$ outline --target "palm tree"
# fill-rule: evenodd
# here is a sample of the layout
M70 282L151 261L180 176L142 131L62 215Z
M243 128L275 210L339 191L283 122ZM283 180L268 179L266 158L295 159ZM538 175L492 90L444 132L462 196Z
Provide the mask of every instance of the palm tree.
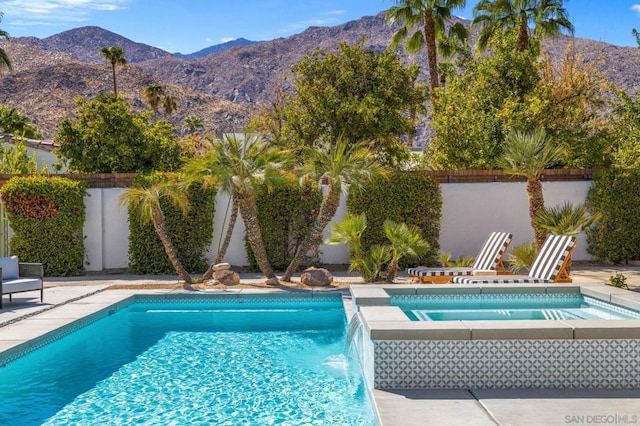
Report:
M163 105L163 109L165 113L169 116L176 112L177 108L177 101L175 97L171 95L166 95L164 96Z
M323 198L318 214L307 235L297 250L283 277L283 281L291 281L291 277L297 270L307 253L321 237L324 230L334 216L340 203L340 198L344 184L348 184L353 188L357 188L366 181L386 175L386 171L379 164L371 151L366 148L364 143L351 144L342 136L335 144L321 142L316 146L303 148L303 165L302 169L307 177L315 178L319 180L325 178L328 182L328 186Z
M99 51L107 62L111 63L112 69L113 85L114 91L114 95L118 96L117 95L116 72L115 74L116 65L126 65L127 61L124 57L125 51L121 47L116 46L104 47Z
M143 93L143 97L145 101L154 112L156 116L161 102L165 96L165 92L163 87L159 83L154 82L145 87Z
M563 5L563 0L481 0L474 8L473 12L474 18L472 25L481 27L477 46L484 51L494 34L505 29L514 28L518 29L517 51L522 52L528 48L530 38L529 27L530 23L534 25L534 37L554 36L560 34L563 29L573 35L574 25L569 21L567 12Z
M203 120L199 117L195 115L189 115L182 120L183 125L186 130L191 134L195 133L198 129L202 129L204 126Z
M418 227L414 225L408 225L404 223L396 223L387 219L383 225L385 234L387 238L391 243L391 259L387 267L387 282L393 282L399 269L399 262L402 257L417 257L427 252L430 247L429 243L422 238L421 233Z
M554 146L548 142L546 132L539 128L529 132L513 131L506 135L503 154L499 161L500 166L504 169L506 173L526 177L526 186L529 204L529 213L536 243L539 249L544 242L547 233L535 223L535 218L544 207L544 201L543 190L540 178L545 169L560 162L563 158L563 149L559 146Z
M205 178L205 184L217 183L226 191L230 192L238 207L239 212L245 225L246 235L259 267L262 272L271 284L277 284L278 281L269 263L257 217L257 210L255 196L255 185L261 182L268 182L277 178L279 174L292 161L289 153L269 145L261 136L254 134L237 135L224 135L222 139L216 139L211 141L213 149L201 156L195 157L185 165L185 172L192 178Z
M6 67L9 71L12 71L12 64L5 50L0 48L0 75L2 71L2 69ZM0 39L10 39L9 35L6 31L2 30L0 30ZM3 14L4 13L0 12L0 21L2 20Z
M184 212L188 211L189 205L186 193L180 186L173 182L167 181L161 181L142 188L132 187L122 194L119 200L121 206L125 204L136 209L139 216L142 222L152 221L156 232L162 243L166 254L174 268L183 280L185 289L192 289L191 285L193 281L190 275L184 268L178 258L167 231L165 217L160 204L161 199L166 198L178 207Z
M537 213L535 220L536 225L547 232L559 235L577 235L583 232L587 228L600 219L602 214L598 213L591 215L584 204L575 206L569 202L565 202L559 206L546 207Z
M395 0L395 5L388 10L385 16L390 26L398 23L402 26L394 33L391 44L392 48L397 48L401 41L405 39L405 48L408 53L416 53L425 46L428 62L430 87L432 91L438 86L437 55L436 43L437 35L445 31L445 21L451 17L452 10L462 8L466 5L466 0ZM411 31L416 27L420 28L410 35Z

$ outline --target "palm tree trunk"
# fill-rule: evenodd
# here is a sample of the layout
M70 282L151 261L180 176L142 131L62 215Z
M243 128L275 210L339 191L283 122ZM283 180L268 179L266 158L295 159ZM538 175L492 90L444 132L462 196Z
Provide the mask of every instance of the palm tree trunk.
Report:
M184 289L192 289L191 285L192 279L190 275L183 267L176 254L172 243L168 235L165 224L165 218L163 213L159 206L152 206L152 219L156 232L162 243L165 251L171 263L176 271L184 281Z
M534 233L534 239L539 250L541 248L546 238L546 232L535 225L534 219L540 210L544 209L544 201L542 184L538 178L528 178L526 186L528 196L530 220Z
M257 217L257 210L255 200L252 195L244 195L236 198L239 210L244 222L247 238L255 257L257 263L261 271L272 284L277 284L277 278L274 273L268 260Z
M520 24L517 42L517 52L524 52L529 46L529 29L527 23L526 17L523 17Z
M425 41L429 71L429 77L432 99L435 97L435 90L438 86L437 57L435 23L432 14L427 11L424 15L424 31Z
M237 219L238 207L237 203L233 197L231 198L232 206L229 221L227 225L225 237L219 250L211 266L205 273L202 278L203 281L206 281L212 278L214 272L213 269L213 265L220 263L223 261L230 243L233 232Z
M115 62L112 62L112 74L113 82L114 94L117 98L117 93L116 76L115 69L116 65Z
M306 254L321 236L323 231L335 215L339 205L341 192L340 189L335 187L330 183L328 187L327 192L323 199L318 215L314 223L311 227L308 234L297 250L282 279L283 281L290 282L293 274L295 273L302 262Z

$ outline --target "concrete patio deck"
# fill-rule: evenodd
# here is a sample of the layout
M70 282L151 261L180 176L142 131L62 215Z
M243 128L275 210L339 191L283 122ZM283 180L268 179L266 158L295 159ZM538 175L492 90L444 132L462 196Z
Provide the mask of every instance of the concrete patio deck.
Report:
M373 395L380 420L384 426L443 425L528 425L605 424L640 424L640 390L525 390L374 390ZM176 284L180 281L174 276L99 275L82 277L46 279L45 302L39 304L39 291L15 294L11 303L5 296L5 308L0 311L0 351L9 350L17 344L46 334L77 319L98 311L135 293L167 293L184 291L165 289L152 290L142 289L149 284ZM574 282L586 283L603 282L618 271L627 275L629 287L640 287L640 267L610 268L577 267L572 272ZM242 274L242 283L259 283L265 280L258 274ZM355 283L360 279L345 273L336 273L337 279ZM205 292L254 292L256 289L212 289ZM113 285L141 286L136 290L106 290ZM612 362L639 362L636 360L612 360ZM408 282L407 276L400 276L399 282ZM268 289L261 291L278 292L283 290Z

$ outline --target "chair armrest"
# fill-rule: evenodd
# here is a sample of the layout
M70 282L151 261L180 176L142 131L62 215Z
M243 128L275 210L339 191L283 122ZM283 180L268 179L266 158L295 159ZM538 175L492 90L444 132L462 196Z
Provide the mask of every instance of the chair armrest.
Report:
M19 277L37 277L42 279L44 276L44 269L42 263L26 263L20 262L18 266L19 266Z

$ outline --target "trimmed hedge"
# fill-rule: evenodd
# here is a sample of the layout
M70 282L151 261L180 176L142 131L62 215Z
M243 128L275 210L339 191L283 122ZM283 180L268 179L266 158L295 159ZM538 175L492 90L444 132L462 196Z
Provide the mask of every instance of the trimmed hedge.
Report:
M600 212L602 216L601 220L587 230L588 252L601 261L608 261L614 263L620 263L640 259L640 171L607 170L602 172L595 176L594 185L590 188L587 198L586 203L591 213Z
M269 262L274 270L284 270L288 266L296 252L298 245L302 242L315 218L322 201L322 192L315 183L307 182L301 186L296 179L272 184L270 188L262 184L256 188L256 201L258 213L258 220ZM259 271L259 269L249 243L245 235L245 245L250 271Z
M431 177L423 174L403 172L396 172L383 181L372 181L359 190L350 190L347 200L347 210L353 214L365 213L367 221L367 227L362 237L363 250L368 250L372 246L378 244L385 245L389 243L384 234L383 223L387 219L400 223L404 223L418 226L422 232L422 236L430 245L430 250L424 255L417 259L403 259L402 267L413 265L438 265L437 258L439 251L439 239L442 204L442 196L439 183Z
M213 221L215 210L215 196L218 188L204 188L199 182L189 186L188 195L191 207L185 216L180 210L165 199L161 200L161 207L166 219L167 230L174 246L178 257L183 266L187 271L197 273L206 271L208 263L204 255L209 248L213 237ZM176 274L168 258L151 222L142 224L134 209L129 209L128 215L130 232L129 239L129 267L132 272L139 274ZM133 185L140 187L144 186L159 179L164 179L179 175L156 173L151 175L139 175L134 180Z
M13 177L2 187L2 199L14 234L10 240L11 255L18 255L20 262L43 262L45 276L75 276L84 274L85 249L83 243L82 230L85 220L85 210L84 197L86 193L86 187L84 182L58 177L31 176L27 177Z

